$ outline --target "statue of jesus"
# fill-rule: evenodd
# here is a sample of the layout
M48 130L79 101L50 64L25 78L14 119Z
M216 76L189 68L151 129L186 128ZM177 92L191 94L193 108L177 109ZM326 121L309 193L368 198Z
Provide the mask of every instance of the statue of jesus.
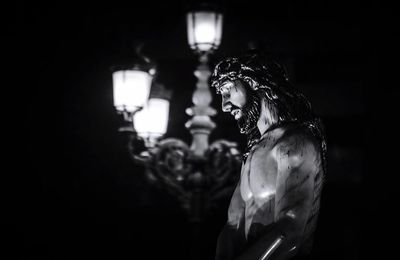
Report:
M326 169L326 141L321 121L312 111L309 101L290 82L283 68L277 63L257 54L250 54L240 57L233 57L223 60L217 64L211 77L211 84L222 97L222 110L232 115L237 122L240 132L247 136L247 146L243 160L240 179L232 196L228 212L228 221L218 237L216 260L246 259L244 260L289 259L295 257L306 257L310 254L319 211L321 190Z

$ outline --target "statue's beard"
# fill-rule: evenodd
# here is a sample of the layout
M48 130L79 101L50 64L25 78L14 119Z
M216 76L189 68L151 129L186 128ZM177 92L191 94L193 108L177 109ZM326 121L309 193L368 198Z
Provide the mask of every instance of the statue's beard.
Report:
M259 96L255 93L248 93L248 99L245 105L241 108L242 114L242 115L237 121L240 132L242 134L248 135L253 132L256 127L260 116L261 100Z

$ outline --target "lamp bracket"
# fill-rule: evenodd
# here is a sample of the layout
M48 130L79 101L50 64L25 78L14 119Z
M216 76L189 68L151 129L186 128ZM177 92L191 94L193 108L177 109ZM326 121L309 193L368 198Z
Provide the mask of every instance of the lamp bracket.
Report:
M210 214L218 208L218 201L230 196L239 177L242 156L235 143L224 140L218 140L212 143L203 155L198 155L184 142L178 139L173 138L169 138L159 141L154 147L149 149L144 152L139 152L141 149L135 149L134 144L140 144L140 137L132 133L130 141L131 145L129 150L131 157L134 162L145 166L146 170L145 174L148 182L156 185L178 199L183 209L192 217L196 219L202 218ZM197 197L200 190L204 196L204 208L193 216L191 201L195 195Z

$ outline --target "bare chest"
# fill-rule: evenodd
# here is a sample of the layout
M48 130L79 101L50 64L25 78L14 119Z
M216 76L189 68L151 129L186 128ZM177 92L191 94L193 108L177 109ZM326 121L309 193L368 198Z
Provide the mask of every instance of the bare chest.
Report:
M276 190L277 165L276 160L275 151L269 142L261 142L255 146L250 153L245 163L242 167L241 174L240 190L242 198L245 202L252 200L256 203L259 201L263 201L267 200L275 194Z

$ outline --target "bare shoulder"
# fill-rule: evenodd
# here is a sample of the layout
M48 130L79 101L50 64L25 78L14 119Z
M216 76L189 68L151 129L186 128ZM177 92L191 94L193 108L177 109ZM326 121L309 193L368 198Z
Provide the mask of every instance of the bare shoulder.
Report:
M277 140L274 146L276 159L278 163L283 161L292 167L298 167L306 160L312 159L319 153L319 149L317 144L317 140L309 132L305 127L292 127L285 130L284 134Z

